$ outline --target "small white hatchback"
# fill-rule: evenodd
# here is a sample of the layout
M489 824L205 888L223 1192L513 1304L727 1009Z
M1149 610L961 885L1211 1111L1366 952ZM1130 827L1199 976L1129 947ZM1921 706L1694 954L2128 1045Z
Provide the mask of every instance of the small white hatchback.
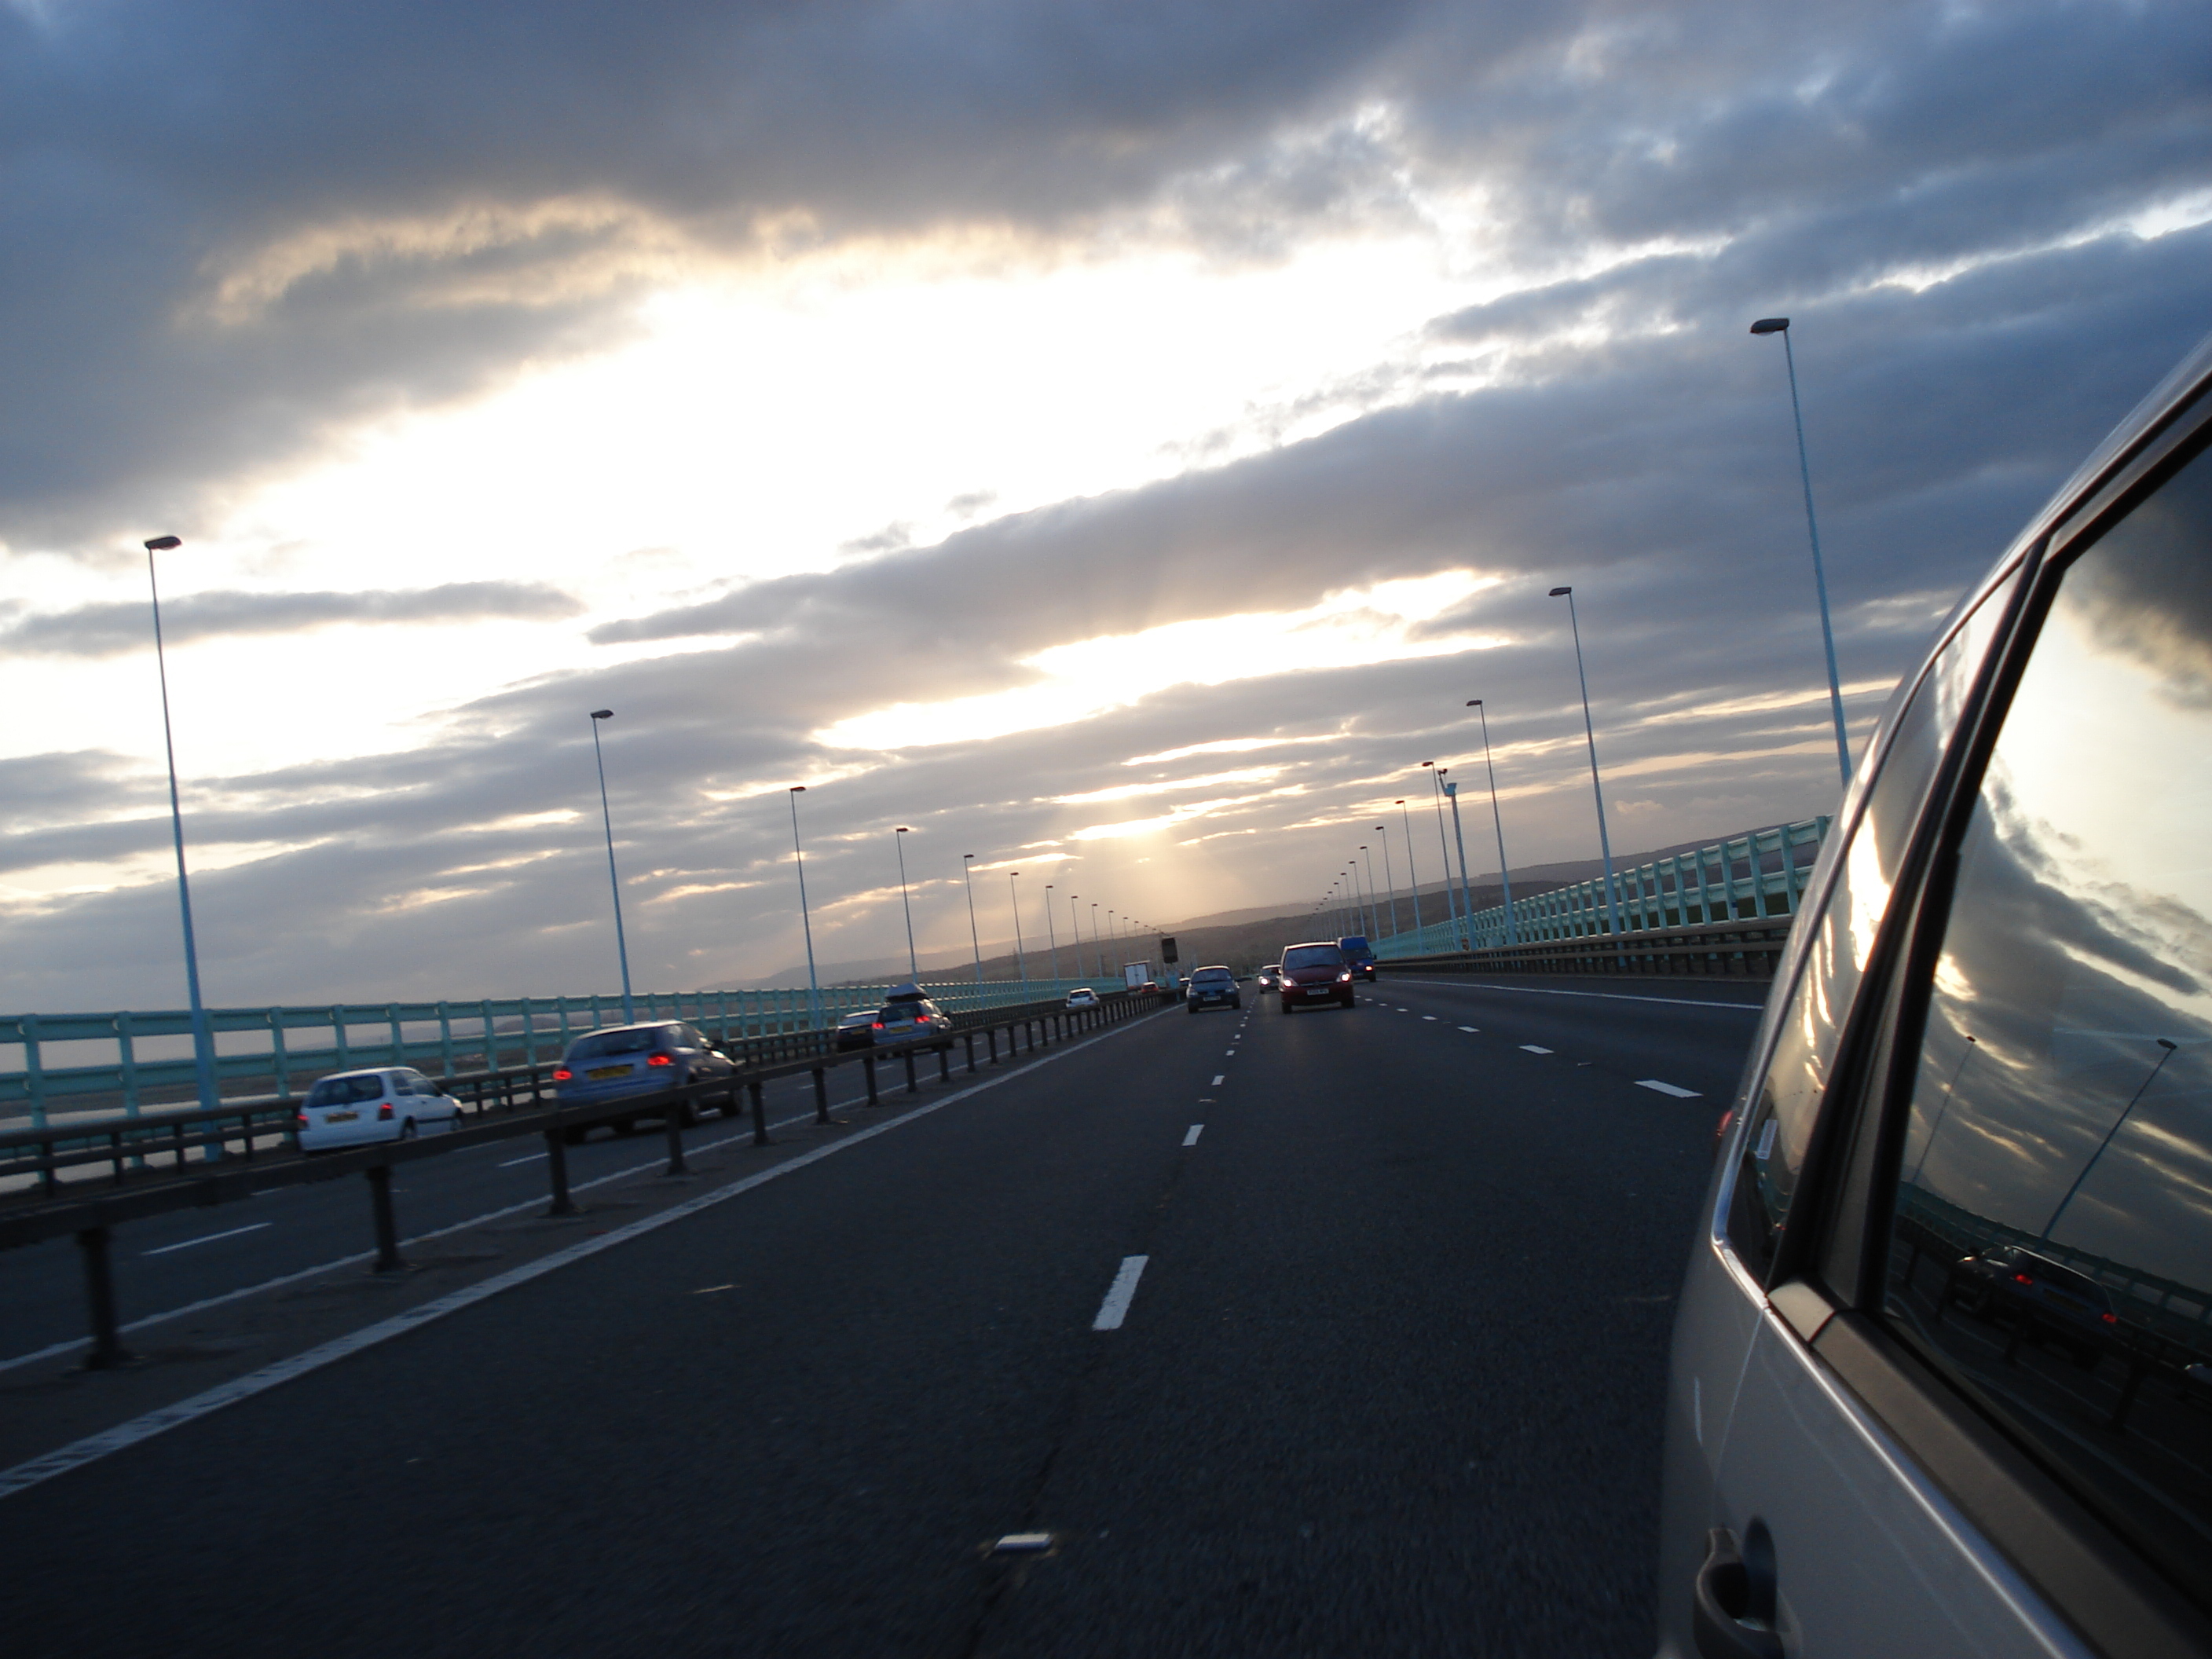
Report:
M392 1067L333 1073L313 1084L295 1116L299 1144L304 1152L412 1138L421 1133L452 1133L462 1127L462 1105L458 1100L441 1093L434 1081L412 1068Z

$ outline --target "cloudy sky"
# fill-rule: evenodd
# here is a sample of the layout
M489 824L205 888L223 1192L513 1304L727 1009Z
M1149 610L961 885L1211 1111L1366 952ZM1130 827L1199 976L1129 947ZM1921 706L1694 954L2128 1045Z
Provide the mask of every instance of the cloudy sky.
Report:
M965 945L960 854L975 853L985 944L1009 937L1008 870L1040 933L1043 889L1152 921L1316 896L1376 823L1398 796L1425 802L1419 763L1477 761L1465 700L1486 698L1516 864L1596 851L1562 583L1576 586L1615 849L1628 852L1828 811L1838 793L1780 343L1747 325L1790 315L1852 730L1861 736L1940 617L2043 497L2212 321L2212 9L2183 3L1715 5L1030 0L310 7L238 0L0 0L0 690L14 716L0 736L0 1005L33 1011L179 1005L182 988L143 554L163 532L168 663L207 996L216 1004L597 991L616 981L587 711L600 707L635 977L656 989L746 982L800 958L787 786L801 796L817 953L854 962L902 948L892 829L903 823L922 948ZM1486 811L1468 823L1475 872L1494 866Z

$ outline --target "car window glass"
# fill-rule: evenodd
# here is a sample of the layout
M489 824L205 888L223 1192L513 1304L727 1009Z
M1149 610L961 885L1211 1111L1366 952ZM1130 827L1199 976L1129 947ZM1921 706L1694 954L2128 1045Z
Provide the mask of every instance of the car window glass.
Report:
M1295 947L1286 951L1283 965L1285 969L1298 969L1316 967L1340 965L1342 958L1340 950L1334 944Z
M599 1058L634 1054L647 1052L653 1048L657 1031L653 1029L625 1028L587 1035L576 1040L570 1048L567 1057L571 1063Z
M1889 1322L2187 1583L2212 1584L2212 458L2200 456L2068 568L2010 707L1963 836L1899 1158L1884 1312Z
M383 1080L377 1075L327 1078L316 1083L310 1091L306 1104L312 1108L353 1103L377 1100L383 1096Z
M1765 1283L1789 1212L1844 1019L1869 959L1875 929L1885 913L1911 829L2010 592L2008 582L1988 593L1937 656L1901 714L1826 905L1817 918L1802 917L1795 926L1815 928L1796 987L1778 1027L1773 1051L1751 1104L1751 1119L1730 1191L1727 1232L1730 1243L1754 1276Z

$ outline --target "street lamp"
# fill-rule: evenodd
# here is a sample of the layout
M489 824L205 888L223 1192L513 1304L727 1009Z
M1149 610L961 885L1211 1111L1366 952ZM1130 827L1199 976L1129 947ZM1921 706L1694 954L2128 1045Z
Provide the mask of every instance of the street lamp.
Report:
M614 717L611 708L591 711L592 731L603 808L603 817L614 907L625 1024L635 1024L635 1006L620 902L619 880L617 868L599 722Z
M1028 984L1026 974L1025 951L1018 918L1018 871L1009 871L1010 901L1017 940L1018 974L1024 990L1024 1001L1028 1000Z
M1461 889L1461 908L1467 948L1471 951L1475 948L1472 902L1468 882L1463 833L1457 796L1458 781L1448 781L1443 787L1450 804L1453 835L1458 854Z
M190 896L159 605L155 553L181 547L180 538L168 534L143 543L147 553L172 814L198 1097L202 1111L215 1112L220 1105L211 1030L203 1002L197 963L196 937ZM213 1142L207 1150L211 1161L221 1158L221 1142Z
M1467 706L1477 708L1482 728L1486 769L1493 811L1493 822L1500 863L1501 884L1508 945L1517 945L1517 940L1506 858L1502 833L1502 823L1496 791L1494 769L1486 723L1486 711L1482 698L1468 700Z
M1577 618L1571 586L1559 586L1549 590L1549 597L1567 597L1570 602L1571 628L1573 634L1588 744L1612 930L1617 939L1622 931L1617 890L1612 862L1591 720Z
M903 836L910 832L909 828L902 826L895 829L895 845L898 850L898 865L907 936L909 948L910 975L918 982L919 970L912 924L908 879L903 863Z
M1409 807L1406 799L1401 798L1394 802L1401 807L1401 826L1408 863L1411 904L1418 945L1423 927L1420 913L1418 878L1410 826Z
M1053 914L1053 903L1050 896L1054 890L1054 884L1047 884L1045 889L1046 898L1044 902L1047 915L1052 975L1055 994L1060 981L1057 960L1056 928Z
M2060 1218L2119 1130L2179 1046L2172 1041L2161 1037L2154 1039L2161 1051L2159 1058L2058 1203L2038 1238L2039 1245L2048 1243Z
M1755 320L1749 331L1754 336L1779 333L1784 339L1808 528L1808 534L1820 609L1834 728L1843 784L1849 787L1851 768L1829 606L1809 478L1809 473L1788 318L1770 318Z
M822 1024L822 1009L804 878L803 856L800 848L796 796L805 792L805 786L792 786L788 790L794 841L794 849L809 975L810 999L810 1029L819 1030Z
M1363 843L1359 847L1365 866L1371 922L1376 934L1380 934L1379 913L1375 902L1375 890L1372 878L1372 857L1367 845Z
M983 982L981 968L980 941L977 931L972 888L972 863L975 856L971 853L963 855L963 885L966 890L968 909L971 926L971 949L973 952L975 981L978 1008L983 1006Z
M1386 884L1389 888L1392 908L1392 936L1395 937L1400 931L1395 878L1388 850L1387 825L1379 823L1375 827L1377 833L1382 836L1386 868Z
M1444 895L1447 900L1448 918L1452 923L1455 939L1457 933L1457 909L1451 890L1450 858L1443 823L1442 781L1447 769L1437 768L1433 761L1424 761L1422 768L1431 769L1432 795L1439 835L1440 860L1443 867Z
M1091 905L1092 928L1092 943L1098 957L1098 973L1103 981L1105 973L1105 957L1103 945L1100 940L1098 911L1100 907L1098 902L1092 902Z

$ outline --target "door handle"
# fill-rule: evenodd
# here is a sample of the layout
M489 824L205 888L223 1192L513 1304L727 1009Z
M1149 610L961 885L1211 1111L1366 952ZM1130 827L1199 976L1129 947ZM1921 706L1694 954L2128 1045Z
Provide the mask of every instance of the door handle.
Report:
M1724 1528L1712 1528L1708 1534L1708 1553L1695 1579L1692 1628L1700 1659L1784 1659L1784 1648L1778 1634L1763 1623L1745 1622L1753 1613L1753 1584L1733 1533Z

